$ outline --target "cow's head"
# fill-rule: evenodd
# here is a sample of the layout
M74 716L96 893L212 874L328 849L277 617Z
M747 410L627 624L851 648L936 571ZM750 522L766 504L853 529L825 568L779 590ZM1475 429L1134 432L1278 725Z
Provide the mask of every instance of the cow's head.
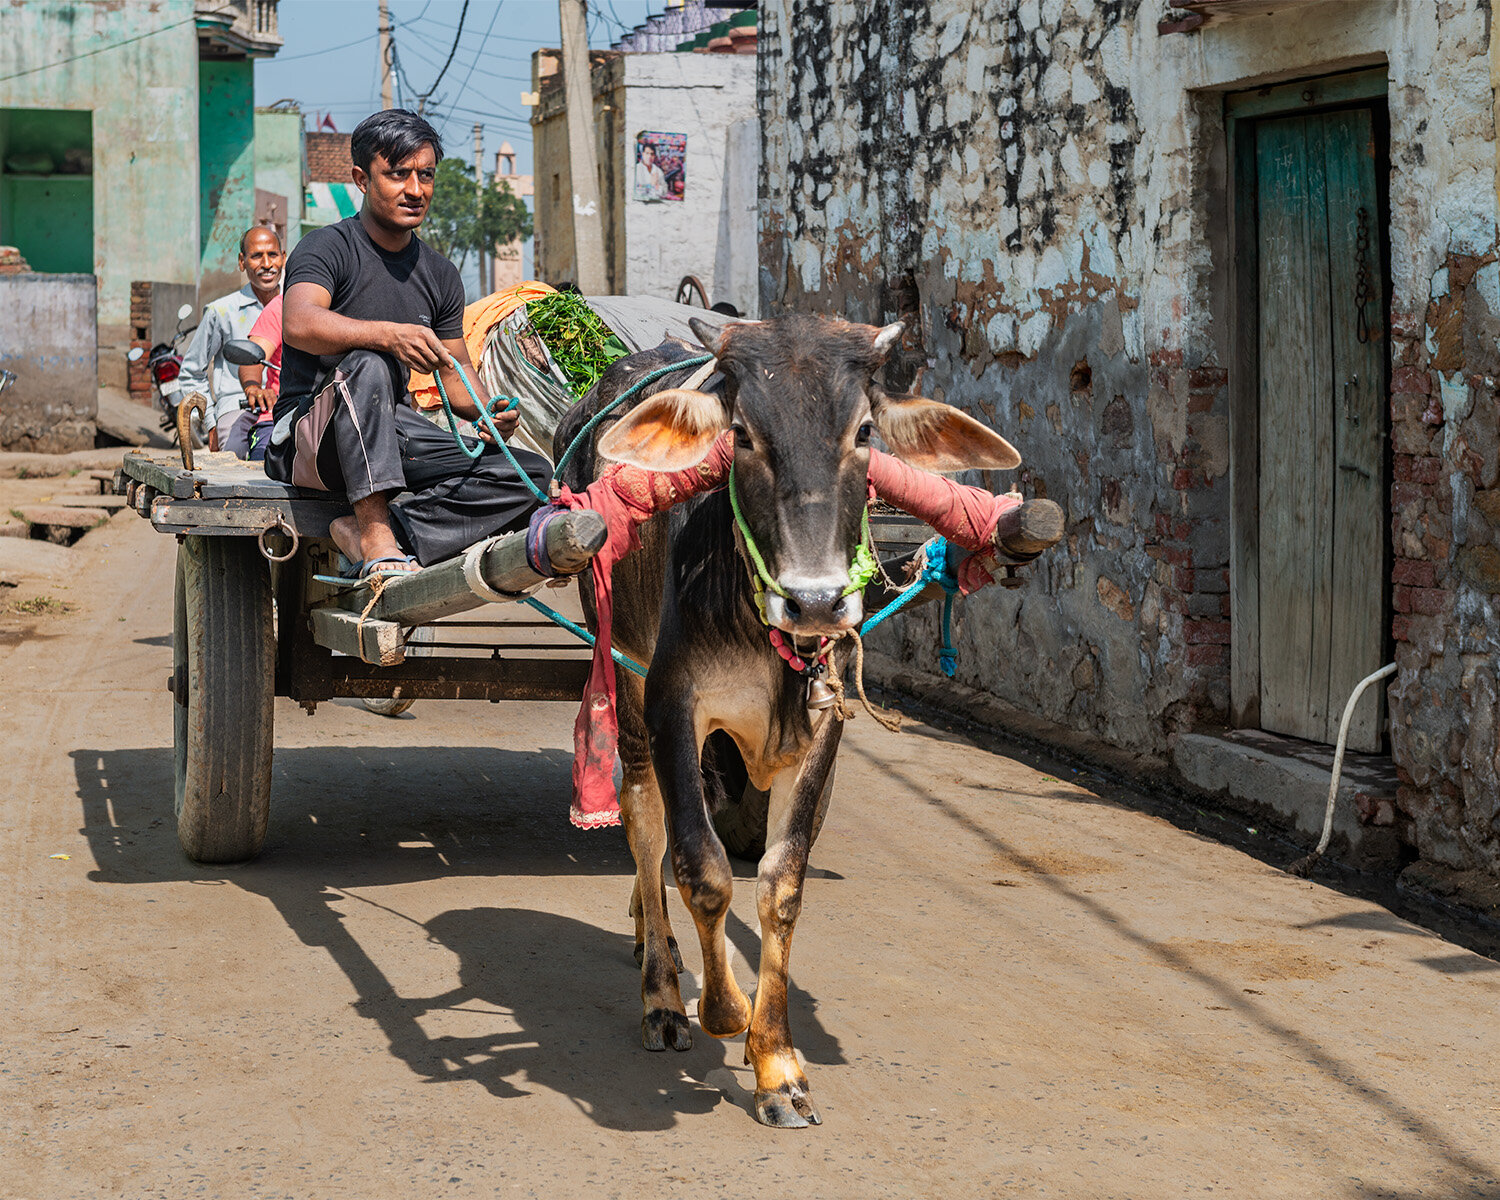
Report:
M834 635L857 625L863 616L860 592L851 590L850 565L862 534L870 438L876 430L895 454L917 467L943 472L972 468L1012 469L1020 457L1003 438L953 407L920 397L888 397L873 377L903 335L901 323L879 328L819 317L793 316L729 326L720 333L694 319L694 331L716 356L727 381L722 397L678 388L660 392L639 403L599 441L603 456L653 470L677 470L699 463L725 429L733 430L736 493L741 511L775 586L768 589L766 615L772 625L798 635Z

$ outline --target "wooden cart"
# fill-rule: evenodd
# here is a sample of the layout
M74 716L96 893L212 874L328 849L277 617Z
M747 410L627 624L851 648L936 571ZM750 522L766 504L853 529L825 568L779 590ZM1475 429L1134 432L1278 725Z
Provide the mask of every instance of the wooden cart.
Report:
M382 585L338 586L315 578L338 575L329 523L350 511L342 498L270 481L259 466L225 453L198 453L190 469L172 451L127 453L114 487L156 530L177 535L172 673L168 683L174 702L175 803L181 847L195 861L215 863L252 859L262 847L268 822L275 696L290 697L312 712L320 701L343 697L580 701L590 665L587 645L527 608L491 603L498 598L519 598L548 582L526 565L523 532L488 539L460 557ZM562 570L579 570L604 543L604 525L595 513L569 513L549 528L549 551ZM429 629L420 658L405 651L415 629ZM486 620L452 620L484 607Z
M170 452L136 451L126 456L115 487L155 529L178 536L174 610L174 665L168 684L174 699L175 804L180 842L191 859L215 863L246 860L259 853L268 825L275 696L290 697L312 712L319 702L336 698L542 700L578 703L584 692L591 653L585 644L547 620L509 603L549 583L526 564L524 531L487 539L462 556L374 586L331 583L318 578L338 574L329 523L351 511L340 497L274 482L259 467L226 453L186 455L187 466ZM605 542L603 518L580 510L548 525L550 561L565 574L581 571ZM765 836L766 795L746 783L742 795L719 807L714 822L730 851L754 858ZM890 579L902 579L904 567L933 531L914 518L887 510L872 514L871 530ZM1041 499L1011 512L1002 533L1030 558L1062 534L1061 510ZM877 578L866 590L866 612L876 612L898 594ZM935 582L912 599L916 604L943 594ZM406 651L417 631L423 632L420 656ZM453 620L483 607L485 620Z

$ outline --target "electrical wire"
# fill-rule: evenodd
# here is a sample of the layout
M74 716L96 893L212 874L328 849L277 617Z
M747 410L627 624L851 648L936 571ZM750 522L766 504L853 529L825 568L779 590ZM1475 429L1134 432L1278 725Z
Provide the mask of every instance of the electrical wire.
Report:
M487 44L489 37L499 13L503 7L503 0L495 5L491 20L468 72L459 88L459 96L463 95L468 83L474 72Z
M476 73L483 77L509 83L520 83L529 86L531 82L531 78L529 74L525 76L516 76L504 75L477 67L477 58L475 63L470 69L471 74ZM434 61L414 49L412 52L416 58L431 65L436 65Z
M185 19L118 42L37 67L0 76L0 82L20 78L65 65L146 39L196 21L196 15Z
M447 58L432 85L428 90L420 95L419 101L425 101L433 95L445 74L455 55L462 35L463 27L470 1L464 0L459 19L458 29Z
M378 33L370 34L350 42L296 55L284 56L278 53L271 61L278 64L286 62L315 57L366 43L378 37Z

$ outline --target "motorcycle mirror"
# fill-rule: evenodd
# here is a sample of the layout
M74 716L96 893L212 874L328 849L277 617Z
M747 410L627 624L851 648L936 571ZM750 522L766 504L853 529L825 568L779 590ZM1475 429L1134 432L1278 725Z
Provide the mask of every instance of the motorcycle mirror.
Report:
M177 318L179 322L185 320L191 315L193 308L192 304L185 303L177 310Z
M236 339L225 342L222 352L226 360L235 366L246 366L259 365L265 361L266 356L262 347L248 339Z
M144 349L140 347L134 347L127 352L127 360L132 363L140 360L144 355Z

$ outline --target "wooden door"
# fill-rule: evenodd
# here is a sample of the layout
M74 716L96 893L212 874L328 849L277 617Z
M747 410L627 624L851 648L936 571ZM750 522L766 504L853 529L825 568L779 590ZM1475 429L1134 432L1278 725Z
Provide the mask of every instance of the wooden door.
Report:
M1360 679L1384 665L1387 509L1383 484L1386 340L1375 131L1371 107L1258 120L1255 129L1259 424L1258 430L1260 723L1266 730L1333 743L1347 698ZM1372 687L1356 710L1348 743L1352 749L1380 750L1384 690Z

